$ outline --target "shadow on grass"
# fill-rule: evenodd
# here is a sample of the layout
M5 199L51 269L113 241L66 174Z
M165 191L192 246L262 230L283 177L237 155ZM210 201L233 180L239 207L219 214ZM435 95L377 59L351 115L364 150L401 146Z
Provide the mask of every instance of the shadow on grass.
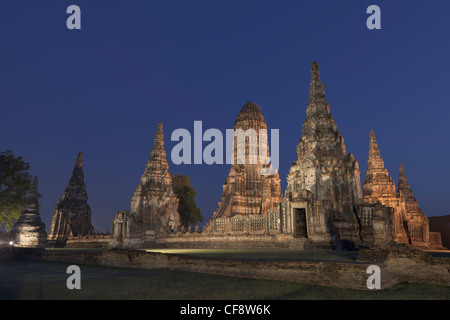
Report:
M306 285L290 282L236 278L223 276L164 270L144 270L111 268L88 266L81 266L81 290L68 290L65 283L70 274L66 274L67 264L13 260L2 260L0 264L0 299L38 299L57 300L61 299L70 300L74 299L99 300L106 299L119 300L130 299L139 300L143 299L164 300L255 300L332 299L450 299L450 288L432 285L403 283L389 289L378 291L366 291Z

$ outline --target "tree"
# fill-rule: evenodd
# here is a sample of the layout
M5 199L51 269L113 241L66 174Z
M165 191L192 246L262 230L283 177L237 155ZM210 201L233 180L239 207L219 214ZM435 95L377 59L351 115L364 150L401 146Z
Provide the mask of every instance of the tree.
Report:
M26 196L31 186L32 178L28 171L29 171L30 167L28 163L23 161L23 158L14 156L13 151L8 150L0 153L0 225L5 228L6 231L10 231L15 222L20 216L26 200Z
M190 185L190 180L188 176L178 175L180 174L175 174L173 178L173 187L179 201L178 211L180 216L181 224L187 229L190 224L195 224L203 221L203 217L200 212L200 210L196 205L194 198L197 194L195 188Z

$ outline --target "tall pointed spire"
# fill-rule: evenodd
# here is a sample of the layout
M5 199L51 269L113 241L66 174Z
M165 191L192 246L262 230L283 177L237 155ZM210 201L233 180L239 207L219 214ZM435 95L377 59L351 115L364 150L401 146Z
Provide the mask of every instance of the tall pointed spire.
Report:
M368 170L371 169L385 169L384 164L384 162L381 156L380 152L376 139L375 135L373 130L371 130L369 137L369 151L368 166Z
M40 215L39 214L39 210L38 212L39 206L38 199L39 195L38 190L38 176L35 176L31 185L29 192L28 191L27 201L23 211L25 212L23 213L31 213Z
M314 141L318 139L323 139L334 142L332 148L344 155L346 154L345 145L343 138L336 124L330 111L330 107L326 100L325 95L324 86L321 81L318 64L314 60L311 70L311 77L309 97L308 105L306 109L306 118L302 128L302 134L303 132L302 140Z
M318 63L315 60L312 64L311 71L310 93L309 94L309 103L310 105L315 104L326 104L325 94L324 90L324 86L321 81Z
M320 226L311 226L307 233L318 241L329 244L329 239L333 237L335 246L354 244L359 241L355 208L362 202L359 166L353 154L347 154L344 139L337 126L330 111L330 107L325 98L324 86L321 80L318 63L314 61L311 68L311 79L309 91L309 99L306 111L306 118L302 127L302 137L297 146L297 159L291 167L287 179L287 186L283 203L287 209L283 220L287 222L285 228L291 232L295 232L297 222L292 219L291 213L299 202L309 202L308 207L306 221L323 221Z
M398 190L404 192L408 190L410 190L410 186L408 183L406 175L404 169L403 164L400 164L399 167L399 175L398 186Z
M161 122L157 124L157 131L155 135L153 149L156 149L161 150L161 148L164 148L164 138L163 129L163 125ZM164 151L165 153L165 150Z
M77 157L75 166L78 167L82 168L83 166L83 153L81 152L80 151Z
M385 168L375 136L373 129L369 136L369 157L368 157L366 178L363 185L363 189L364 201L367 203L374 203L381 197L396 197L396 191L394 182Z
M163 124L158 122L157 126L157 130L155 135L152 149L151 153L151 157L150 161L162 161L168 168L168 165L166 157L166 152L164 147L164 143Z
M345 180L351 187L351 192L345 191L341 191L350 197L349 203L360 203L361 199L361 191L359 173L359 166L356 160L352 154L347 154L344 139L337 126L330 111L330 107L325 98L324 87L320 79L318 63L313 61L311 71L311 77L309 101L306 111L307 116L302 127L302 135L301 140L297 146L297 165L305 172L314 167L314 173L303 173L301 187L312 192L318 199L323 200L333 198L335 193L342 194L331 183L331 181L326 182L327 186L325 187L318 181L325 172L336 172L337 165L342 166L341 170L346 174ZM341 179L335 176L337 182Z
M369 144L369 153L366 177L363 186L363 200L365 204L374 204L379 202L383 205L394 209L394 219L395 241L401 243L408 243L407 231L405 230L406 216L406 204L404 200L396 191L395 184L388 171L384 166L384 162L381 157L379 148L373 130L369 134L370 141Z
M423 214L422 210L419 209L419 204L417 200L414 196L413 191L410 186L407 180L407 178L404 169L403 164L399 164L399 172L398 191L401 192L402 197L405 199L407 208L407 213L408 215L412 215Z
M83 236L89 234L94 233L94 229L91 223L92 210L87 202L88 196L84 180L83 163L83 153L79 152L75 162L75 165L70 179L61 197L61 200L58 200L54 210L52 222L49 235L49 240L57 240L64 239L70 236Z
M71 177L67 186L62 196L62 201L66 198L77 199L77 201L87 201L88 197L86 189L84 180L83 161L83 154L84 153L80 152L76 159L74 168Z
M131 201L131 215L135 216L137 224L135 226L140 225L141 231L135 231L133 236L141 236L137 234L143 230L159 233L177 229L180 224L180 220L178 212L178 199L174 192L172 184L172 176L169 170L169 165L166 158L166 152L164 146L163 124L158 122L156 133L153 142L150 158L148 161L140 182L136 189Z
M164 145L163 123L158 123L149 160L148 161L143 175L142 176L140 185L145 186L149 181L153 181L157 178L153 175L157 172L169 172L169 165L167 160L167 156ZM160 187L171 184L167 191L172 194L171 182L171 176L167 175L166 179L170 179L165 182L159 183L158 184ZM157 173L157 177L161 178L163 177L158 174ZM166 174L163 175L166 176Z

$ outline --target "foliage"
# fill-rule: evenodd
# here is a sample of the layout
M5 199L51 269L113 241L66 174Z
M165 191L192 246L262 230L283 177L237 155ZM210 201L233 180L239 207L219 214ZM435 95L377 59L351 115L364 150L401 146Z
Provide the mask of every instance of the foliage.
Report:
M29 171L30 167L28 163L23 161L23 157L16 157L12 151L8 150L0 153L0 225L5 228L6 231L10 231L14 223L20 216L23 206L25 203L27 193L30 189L32 178L28 171Z
M190 185L190 180L188 176L178 175L180 174L175 174L173 178L173 187L179 201L179 205L178 210L180 216L181 224L186 228L191 224L195 224L203 221L203 217L200 212L200 210L196 205L194 198L197 194L195 188Z

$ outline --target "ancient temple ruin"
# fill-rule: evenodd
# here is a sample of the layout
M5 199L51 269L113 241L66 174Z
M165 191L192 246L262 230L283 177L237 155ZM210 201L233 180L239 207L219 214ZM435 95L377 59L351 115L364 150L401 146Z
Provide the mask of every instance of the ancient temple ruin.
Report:
M207 232L214 233L233 232L231 233L264 232L271 230L278 230L278 218L276 213L278 206L282 199L279 176L278 172L271 174L264 174L264 169L270 169L270 164L264 162L263 157L270 157L267 135L267 125L258 105L248 101L237 115L234 125L233 151L231 168L223 186L223 192L221 200L207 226Z
M260 234L276 236L269 241L285 241L290 238L289 248L318 248L351 249L362 247L385 247L395 242L407 244L414 247L430 248L431 241L427 243L428 227L427 218L419 208L417 201L414 197L401 168L398 193L394 182L385 168L374 133L370 133L368 168L362 191L361 186L359 165L352 153L347 153L344 139L335 122L325 97L324 87L321 81L318 64L313 62L311 70L311 79L308 105L306 109L306 118L302 127L302 136L297 147L297 158L289 170L285 195L281 198L278 175L261 177L256 166L246 163L238 165L234 163L224 184L222 199L207 226L207 234L222 235L256 235ZM267 125L257 106L250 102L243 107L236 120L234 129L266 129ZM249 155L251 140L245 150L245 156Z
M164 146L164 142L163 127L162 123L158 123L157 129L150 157L140 182L131 200L131 211L118 211L113 221L113 235L117 240L121 240L129 242L143 242L153 240L156 236L173 232L180 228L180 218L178 212L178 199L173 189L172 182L172 176L169 170L169 165L166 158L166 152Z
M370 132L369 151L369 155L367 165L367 171L365 180L363 186L363 200L365 204L373 204L378 202L387 207L394 208L394 227L395 235L394 242L401 243L407 244L409 242L405 227L407 222L406 217L406 204L404 200L396 190L394 181L389 175L387 169L385 169L384 162L381 156L379 148L373 130Z
M428 218L419 207L419 204L412 191L406 177L402 163L400 164L399 171L398 191L396 191L395 184L384 165L376 139L373 130L370 134L368 166L367 171L366 178L363 185L363 200L365 205L379 204L392 209L392 221L394 236L394 242L406 244L415 249L422 249L441 248L440 235L432 235L430 240L429 224Z
M429 220L428 218L419 206L419 203L412 190L408 182L404 169L403 164L400 164L399 169L398 191L405 200L407 221L407 229L411 247L418 249L442 249L443 246L440 232L431 232Z
M404 168L400 163L399 170L398 191L405 201L407 222L407 230L410 242L412 246L417 247L422 246L426 248L430 246L429 226L429 222L427 217L419 207L418 200L414 196L412 189L408 183Z
M400 166L398 192L393 180L386 169L373 130L370 134L368 166L362 190L359 165L352 152L347 153L344 139L330 111L330 106L327 102L317 63L313 61L306 117L302 127L302 135L296 150L297 156L288 173L285 195L281 193L279 173L271 171L270 156L267 134L268 127L259 107L251 102L246 102L235 119L230 172L224 181L221 199L215 211L202 232L182 229L177 211L178 201L172 186L172 179L166 157L161 123L158 127L150 159L132 200L130 211L118 211L113 221L113 238L128 244L151 243L158 245L181 247L260 247L302 249L352 249L374 247L390 247L394 242L421 249L442 248L439 233L430 232L428 219L419 206L407 181L403 166Z
M297 159L291 167L287 179L287 187L281 209L282 232L289 233L296 238L309 239L315 246L330 247L343 247L352 248L360 242L358 234L358 224L356 212L356 207L362 203L359 165L352 153L347 154L344 140L332 116L329 105L326 100L323 85L320 78L318 64L313 62L311 72L311 79L308 105L306 109L306 118L302 128L302 136L297 147Z
M75 236L76 237L95 233L91 221L92 211L87 201L88 197L84 180L83 163L83 154L81 151L77 157L75 165L70 179L62 195L61 199L58 200L54 210L52 222L48 239L54 241L64 241L69 237Z
M14 225L10 235L13 242L14 247L31 247L35 248L44 247L46 244L47 234L45 230L45 225L40 218L38 197L39 199L38 186L38 179L36 175L32 184L31 189L28 194L26 203L22 211L22 214Z

